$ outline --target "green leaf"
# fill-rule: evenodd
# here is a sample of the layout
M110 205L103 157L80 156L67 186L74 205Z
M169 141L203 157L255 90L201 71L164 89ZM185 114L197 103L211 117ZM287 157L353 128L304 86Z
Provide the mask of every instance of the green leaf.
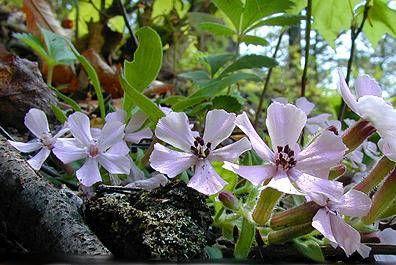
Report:
M158 106L148 98L140 92L136 90L133 86L130 85L124 76L121 76L120 80L122 86L124 90L124 104L123 108L127 113L131 113L132 107L135 105L139 107L149 118L151 120L155 123L157 123L159 119L163 117L164 113L160 110Z
M67 120L67 116L65 114L57 105L51 104L51 108L55 116L55 117L59 122L63 124Z
M225 25L217 23L211 22L204 22L199 24L198 24L197 28L202 31L207 31L216 35L223 36L232 36L236 33L233 30Z
M246 0L245 9L243 15L241 30L243 31L248 28L252 25L257 21L263 18L272 14L278 13L282 13L294 6L294 3L290 0Z
M281 15L268 17L258 22L251 27L246 31L248 31L264 26L288 26L300 24L301 20L305 20L305 16L297 15L283 14Z
M45 48L39 39L35 36L31 34L21 33L16 33L12 35L27 45L34 50L41 59L47 62L51 60L51 59L47 53L46 49Z
M224 188L224 190L231 191L233 191L237 185L238 183L238 175L233 172L223 168L223 162L221 162L215 161L217 162L213 162L212 165L215 170L218 174L223 179L227 182L227 184Z
M246 259L248 256L250 252L251 247L253 243L255 232L255 225L245 218L243 218L241 231L240 231L238 240L237 240L234 251L234 257L238 259Z
M366 36L373 45L375 46L382 37L386 34L396 37L396 10L389 7L387 3L389 1L381 0L373 0L373 4L370 8L368 12L368 18L364 26L363 31Z
M196 27L203 22L207 22L222 23L222 20L210 14L201 12L189 12L188 15L188 20L190 25L194 27Z
M242 80L256 81L257 82L261 81L261 80L257 75L249 73L237 72L226 76L221 79L216 79L212 80L206 84L200 89L189 97L190 98L201 97L212 97L216 95L222 91L225 88Z
M312 28L317 30L322 36L329 44L330 46L334 47L334 42L337 37L342 31L350 28L351 22L353 17L351 8L349 2L351 3L352 7L360 0L347 0L343 1L335 0L328 0L324 1L320 0L312 0L312 11L313 21Z
M266 67L269 68L276 66L277 64L276 60L272 58L266 56L260 55L256 55L252 54L254 55L247 55L243 56L238 59L233 63L226 68L221 74L222 76L227 73L234 72L243 69L249 69Z
M308 240L304 241L300 239L294 239L293 241L294 245L296 248L300 253L316 262L322 263L326 261L324 257L321 249L319 245L313 240Z
M242 101L240 97L238 97L231 95L222 95L215 97L212 99L213 109L223 109L229 112L239 113L243 108L243 99Z
M232 23L237 31L239 31L240 27L241 19L244 8L242 2L239 0L213 0L213 1L218 8L225 14Z
M200 103L207 99L207 96L196 96L198 97L187 98L183 100L179 101L179 102L172 106L172 109L177 112L179 111L183 111L188 108L195 105Z
M241 41L245 43L246 44L258 45L263 46L267 46L269 45L268 41L261 37L256 36L252 35L244 35L243 37L242 35Z
M200 70L196 70L198 71L194 71L182 73L178 75L180 77L191 80L194 82L199 84L200 83L205 82L210 80L210 77L206 71Z
M134 60L131 62L126 60L124 64L124 74L129 84L136 90L140 92L149 86L152 81L154 81L157 76L162 64L162 45L161 40L158 34L152 29L148 27L144 27L139 29L136 33L136 35L139 41L139 45L134 55Z
M225 54L219 54L211 55L204 57L204 59L208 64L210 67L210 69L212 77L216 74L221 67L222 67L228 62L234 59L236 55L228 53L223 53Z
M100 83L98 76L94 68L91 64L84 56L80 55L78 51L75 48L70 41L69 46L76 57L83 67L89 78L95 90L96 95L98 100L99 107L101 115L101 117L104 121L106 115L105 106L104 100Z
M221 250L217 247L205 246L205 252L211 261L212 260L218 260L223 258L223 255Z
M73 64L76 59L76 58L72 51L70 51L68 44L67 46L67 41L64 37L54 33L51 31L41 28L41 32L46 46L48 56L53 60L53 62L49 62L47 63L55 65L60 64L67 64L65 65Z

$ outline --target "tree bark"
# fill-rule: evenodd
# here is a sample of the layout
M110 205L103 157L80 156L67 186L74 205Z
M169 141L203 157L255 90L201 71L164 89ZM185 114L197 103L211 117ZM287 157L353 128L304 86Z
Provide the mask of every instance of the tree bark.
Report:
M4 218L3 222L7 225L7 230L14 235L17 239L29 252L38 253L43 253L75 255L110 255L110 253L84 223L83 219L79 211L81 203L79 197L70 192L66 189L57 189L44 179L34 172L23 158L8 144L3 136L0 136L0 215Z

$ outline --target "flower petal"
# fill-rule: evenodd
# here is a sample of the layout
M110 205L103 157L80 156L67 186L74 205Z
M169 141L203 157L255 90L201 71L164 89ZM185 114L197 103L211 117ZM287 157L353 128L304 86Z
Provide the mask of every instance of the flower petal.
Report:
M122 140L114 144L110 147L106 153L118 155L124 156L129 154L130 150L128 146L124 140Z
M57 142L54 144L54 148L52 150L56 157L61 160L64 164L71 163L71 162L79 160L88 156L85 148L84 148L80 146L78 141L74 139L66 138L59 138Z
M388 140L383 138L379 140L378 144L379 148L384 155L388 158L393 161L396 161L396 144L394 140L392 141L386 141Z
M101 176L99 170L98 162L96 159L92 158L88 158L81 168L78 170L76 172L77 179L85 186L89 187L98 182L102 181Z
M41 110L32 107L26 115L24 121L25 126L38 138L41 138L43 134L48 133L50 132L47 118L44 112Z
M328 180L319 178L303 173L293 170L293 178L298 188L307 194L310 198L316 202L321 205L325 205L325 199L329 198L331 200L335 201L339 201L343 194L343 186L341 182ZM322 195L326 198L322 198L322 196L317 195Z
M105 151L113 145L123 140L124 136L124 130L125 126L123 123L116 121L108 123L105 123L104 127L102 128L100 137L98 141L101 151Z
M253 127L246 113L245 112L240 115L237 116L235 122L238 127L242 130L249 139L253 148L256 152L263 160L268 161L272 161L273 159L274 154L273 153L270 149L264 142L257 133Z
M345 222L341 216L332 214L330 216L330 222L332 229L334 237L339 246L343 249L348 257L358 250L360 246L361 242L360 243L361 238L359 232Z
M284 171L280 170L276 174L271 180L264 188L272 188L284 193L288 194L299 195L303 195L305 194L300 191L296 188L296 187L291 181L289 177Z
M274 176L275 174L276 169L271 165L244 166L228 162L224 162L223 168L224 168L233 172L237 174L251 182L253 185L258 186L262 184L265 180L270 178Z
M199 160L195 167L195 172L193 176L190 180L187 186L192 188L206 195L212 195L217 193L222 190L227 183L219 176L210 163L207 159Z
M127 142L134 143L139 143L141 140L146 139L150 139L153 135L152 131L150 129L146 128L143 129L138 131L132 132L126 132L125 135L125 139Z
M238 141L224 147L220 148L214 150L210 153L209 158L211 161L230 161L230 162L234 161L243 153L251 149L251 145L248 139L244 137Z
M125 123L125 120L126 116L127 116L125 111L121 109L119 109L114 112L108 113L105 118L105 121L108 122L112 122L117 121L123 123Z
M342 196L340 202L331 202L331 208L342 214L353 217L358 217L365 216L369 210L371 205L371 201L369 197L365 193L352 189L346 193Z
M97 159L98 161L109 173L114 174L128 174L130 173L131 165L131 159L129 156L110 153L106 152L108 153L103 153L99 155Z
M297 164L295 168L303 172L305 172L311 175L323 178L327 178L331 167L338 165L342 159L345 152L347 148L342 141L342 138L336 135L332 132L325 130L306 148L296 155Z
M84 114L80 112L75 112L68 117L68 124L71 132L76 139L86 146L89 146L92 140L92 137L90 129L90 121L87 115Z
M371 95L379 97L382 97L382 90L376 80L367 75L360 75L355 81L355 88L358 99L359 98L366 95Z
M125 129L126 133L131 133L136 131L142 128L143 125L147 119L148 118L146 114L143 112L139 110L139 111L132 115Z
M223 141L230 136L235 127L235 119L236 117L234 113L229 113L223 110L214 109L208 112L206 117L205 128L203 136L205 143L211 142L212 146L212 150Z
M196 157L189 153L172 150L158 143L154 144L154 149L150 157L150 166L154 169L161 173L166 174L170 178L174 177L186 170L192 166L196 163Z
M37 150L41 148L42 148L42 144L36 139L35 140L25 143L8 140L8 144L9 143L15 148L19 151L25 153L29 153Z
M54 138L58 138L62 136L71 130L69 128L67 125L65 125L52 137Z
M38 153L27 161L33 169L38 170L42 167L43 164L50 154L51 151L50 150L46 148L42 148Z
M317 230L326 238L331 241L331 242L336 243L336 241L333 234L332 229L330 222L330 213L329 213L324 209L322 208L318 210L318 211L312 220L312 226Z
M295 102L296 107L304 111L305 114L308 115L311 113L315 106L315 104L311 102L304 97L299 97Z
M306 123L307 118L304 112L293 105L289 104L285 105L275 102L268 107L267 112L267 116L266 123L267 127L272 143L273 150L276 150L277 146L281 146L283 147L287 145L294 150L297 143L299 137Z
M341 73L341 69L338 69L339 81L339 89L342 97L345 102L352 111L356 113L360 116L356 104L357 104L357 100L355 96L352 93L350 89L346 83L345 78L342 72Z
M194 137L193 133L190 128L188 118L186 114L181 112L171 112L164 117L159 120L156 127L155 131L155 135L161 140L177 148L190 153L191 146L194 146Z

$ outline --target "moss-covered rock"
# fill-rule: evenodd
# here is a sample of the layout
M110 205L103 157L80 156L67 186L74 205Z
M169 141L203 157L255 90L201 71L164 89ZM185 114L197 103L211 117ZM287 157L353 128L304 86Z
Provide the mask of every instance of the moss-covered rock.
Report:
M211 223L211 212L205 201L205 196L189 188L183 182L171 182L167 186L150 191L135 191L128 195L120 194L100 194L90 200L86 203L85 216L89 225L103 242L112 252L115 256L137 260L148 259L157 259L173 261L186 261L203 257L204 248L207 242L207 232Z

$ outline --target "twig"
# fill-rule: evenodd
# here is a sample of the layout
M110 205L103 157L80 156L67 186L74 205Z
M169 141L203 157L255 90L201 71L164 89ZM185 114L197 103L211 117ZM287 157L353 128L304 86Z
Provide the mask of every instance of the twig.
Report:
M308 2L306 12L306 19L305 40L305 59L303 72L301 80L301 98L305 96L307 77L307 73L309 60L310 42L311 22L312 4L312 0L308 0Z
M368 16L368 12L370 8L370 4L369 6L370 1L368 0L367 0L364 7L363 16L360 26L356 29L355 25L351 24L351 43L350 56L348 60L347 71L346 77L345 80L347 85L349 85L349 83L352 67L354 57L355 49L355 42L357 38L362 31L366 20ZM342 98L341 108L341 112L340 110L338 118L341 122L343 118L346 110L346 105L343 99Z
M264 97L268 88L269 83L272 73L273 66L272 68L269 68L263 88L260 98L258 106L256 111L254 123L254 127L256 128L258 124L259 116L260 115L264 99ZM281 42L283 36L285 31L283 30L282 30L278 38L277 44L276 44L274 52L272 56L273 59L277 59L276 58Z
M129 194L134 191L138 190L142 190L140 188L136 188L120 186L113 186L101 184L97 186L96 190L97 192L108 193L116 193Z
M131 41L131 58L134 58L134 54L138 47L138 41L129 23L124 5L122 4L121 0L118 0L119 7L120 7L125 24L129 32Z

